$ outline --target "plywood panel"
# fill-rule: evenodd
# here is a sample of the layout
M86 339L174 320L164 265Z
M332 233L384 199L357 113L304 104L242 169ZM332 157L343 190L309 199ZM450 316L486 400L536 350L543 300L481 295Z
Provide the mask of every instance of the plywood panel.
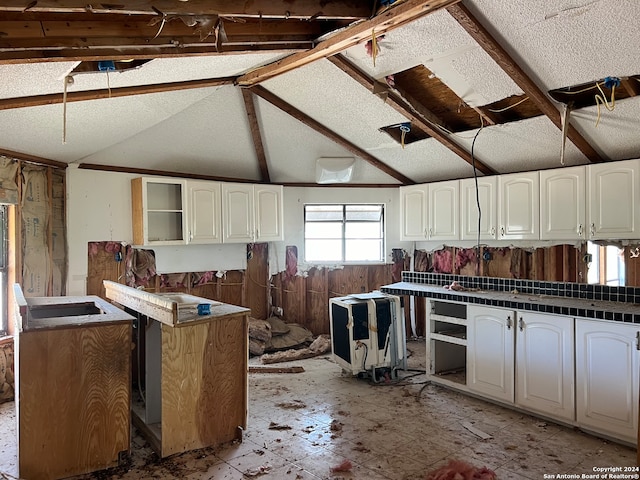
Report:
M185 327L162 326L162 457L176 453L226 442L239 437L239 427L246 428L248 343L248 326L246 314Z
M119 251L124 259L120 242L89 242L88 249L87 295L97 295L106 300L103 280L109 280L118 283L124 284L124 262L116 260L116 255Z
M248 244L247 247L246 292L247 303L247 307L251 309L251 317L259 319L265 319L269 316L268 305L269 307L268 296L269 268L268 243Z
M245 276L244 272L238 271L226 271L222 277L218 279L218 286L219 296L216 300L233 305L244 306L248 306L245 301L244 294Z
M326 333L330 333L329 315L328 311L329 301L328 278L328 270L313 268L308 272L308 276L305 280L306 298L306 313L303 325L307 328L315 335Z
M20 477L31 479L61 478L93 471L117 465L119 452L129 451L130 433L129 413L130 395L130 355L131 335L129 323L120 325L24 332L19 335L17 361L18 376L19 460Z

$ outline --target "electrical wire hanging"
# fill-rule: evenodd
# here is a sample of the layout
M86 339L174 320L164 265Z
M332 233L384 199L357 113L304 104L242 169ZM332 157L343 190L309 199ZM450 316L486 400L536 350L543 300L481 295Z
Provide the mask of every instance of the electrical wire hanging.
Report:
M400 124L399 128L401 132L401 144L403 150L405 147L405 140L406 134L410 132L411 128L410 127L410 123L402 123L404 124Z
M66 124L67 102L67 86L73 84L73 77L69 75L64 77L63 94L63 125L62 140L62 144L66 144Z
M478 212L477 231L476 256L476 276L480 276L480 242L481 222L482 214L480 202L477 172L474 151L476 141L479 134L484 129L484 119L480 115L481 122L481 126L474 136L471 147L471 157L474 176L476 199L476 203Z
M508 106L501 109L486 109L490 112L495 113L500 113L506 111L519 105L528 100L529 100L529 97L525 97L519 101L514 104Z
M598 126L600 119L601 115L601 111L600 106L603 104L608 111L613 111L615 108L615 91L616 87L620 85L620 79L616 77L606 77L603 83L606 87L611 89L611 102L609 103L606 96L599 83L596 83L596 86L600 93L600 95L596 94L595 97L597 109L597 114L596 127Z

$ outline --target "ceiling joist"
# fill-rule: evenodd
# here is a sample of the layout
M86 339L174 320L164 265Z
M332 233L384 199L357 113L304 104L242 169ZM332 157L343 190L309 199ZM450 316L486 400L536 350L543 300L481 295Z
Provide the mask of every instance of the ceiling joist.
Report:
M249 2L232 2L225 0L192 0L186 1L164 0L127 0L114 3L89 3L85 0L39 0L33 3L26 0L5 0L0 7L0 11L12 12L79 13L87 12L101 14L114 13L124 15L144 14L149 15L217 15L242 18L326 19L338 19L355 20L369 17L372 13L371 0L353 0L349 1L327 0L256 0Z
M369 20L354 24L340 32L319 43L313 48L307 51L294 54L273 63L250 72L238 78L238 84L242 86L252 86L279 75L303 66L323 58L327 58L368 39L374 34L378 36L442 8L453 5L461 0L406 0Z
M492 174L496 173L495 171L477 159L473 159L470 153L453 141L437 125L443 126L443 122L423 105L416 102L410 103L392 90L386 96L385 102L430 136L434 138L469 164L474 164L477 169L484 174ZM341 55L337 55L329 58L331 62L367 89L372 91L375 83L374 79L371 78L365 73L359 69Z
M416 184L413 180L405 176L362 149L337 134L307 115L281 99L260 85L250 88L253 93L281 110L317 132L321 134L350 152L366 161L375 167L406 185Z
M500 66L551 121L557 128L562 129L562 123L560 113L558 109L547 96L524 71L497 41L463 4L459 3L447 7L447 10L452 16L494 61ZM570 123L567 129L567 136L582 153L592 162L601 162L606 161Z
M73 102L112 98L137 95L166 92L189 89L213 87L233 84L235 78L229 77L225 77L217 79L210 79L147 85L106 89L81 91L77 92L67 92L66 102ZM63 94L54 94L3 99L0 99L0 110L58 104L64 101Z

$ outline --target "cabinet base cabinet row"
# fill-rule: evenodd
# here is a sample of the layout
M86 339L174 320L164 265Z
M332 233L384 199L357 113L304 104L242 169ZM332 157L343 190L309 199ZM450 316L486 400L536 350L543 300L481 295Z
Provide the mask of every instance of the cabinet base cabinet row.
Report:
M430 362L429 372L432 382L452 387L509 406L567 424L629 444L637 444L639 388L639 356L637 338L640 326L529 312L519 312L506 309L467 305L466 336L464 343L457 339L452 342L434 330L434 324L440 328L444 321L439 315L437 322L428 319L430 327L427 339L427 357ZM460 319L453 319L459 327Z

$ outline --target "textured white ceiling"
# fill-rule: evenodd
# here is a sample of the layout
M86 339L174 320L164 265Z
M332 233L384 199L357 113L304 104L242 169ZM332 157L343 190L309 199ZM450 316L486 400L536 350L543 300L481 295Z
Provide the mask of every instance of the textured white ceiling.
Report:
M554 89L602 79L607 76L621 77L640 73L640 52L638 41L638 26L640 22L640 2L636 0L516 0L509 1L475 0L465 3L470 9L514 55L525 69L537 80L543 89Z
M346 57L374 78L381 79L388 75L403 71L421 64L428 68L443 82L470 105L485 105L509 96L523 93L518 87L445 10L441 10L388 33L379 43L380 53L377 57L375 67L372 58L367 54L363 44L350 48L343 53Z
M68 92L141 85L235 76L254 68L281 58L284 54L264 53L251 54L170 58L155 59L137 69L109 73L103 72L74 74L74 84L68 87ZM75 66L77 62L53 62L52 63L5 65L0 65L0 98L10 98L63 92L64 78Z
M229 86L71 103L67 105L67 143L62 145L62 104L0 111L0 148L67 162L80 162L259 180L260 174L241 93L237 87ZM606 76L640 74L637 27L640 23L640 0L465 0L465 5L475 14L544 90L598 80ZM471 166L432 138L408 145L404 149L379 128L407 121L404 117L324 59L264 82L264 87L365 151L418 183L473 176ZM515 84L444 10L389 32L380 43L381 52L374 67L362 44L349 49L343 54L371 76L379 79L422 63L470 105L482 105L522 92ZM349 152L291 118L261 99L256 102L272 182L315 182L315 160L322 156L353 156ZM474 148L477 158L500 173L559 167L561 133L545 116L483 129ZM112 88L237 75L281 58L281 54L267 53L157 59L134 71L109 74L109 84ZM640 115L640 98L617 101L614 112L603 109L599 126L595 128L596 107L573 111L570 121L598 151L611 160L640 157L640 136L637 132ZM64 76L75 66L74 61L0 66L0 99L62 92ZM353 183L399 183L394 179L357 157ZM106 74L77 74L70 91L106 88ZM586 164L588 159L568 140L566 154L566 165ZM474 131L452 137L469 151Z
M81 162L90 163L123 165L162 170L259 180L260 176L241 91L232 85L207 89L209 94L197 102L156 124L151 128L140 131L118 143L83 158ZM167 94L154 94L163 97Z
M293 182L312 183L316 182L315 173L316 160L321 157L354 157L356 161L352 177L352 183L377 183L400 184L397 180L378 169L327 138L301 123L262 99L258 99L257 108L263 139L271 180L275 182Z

